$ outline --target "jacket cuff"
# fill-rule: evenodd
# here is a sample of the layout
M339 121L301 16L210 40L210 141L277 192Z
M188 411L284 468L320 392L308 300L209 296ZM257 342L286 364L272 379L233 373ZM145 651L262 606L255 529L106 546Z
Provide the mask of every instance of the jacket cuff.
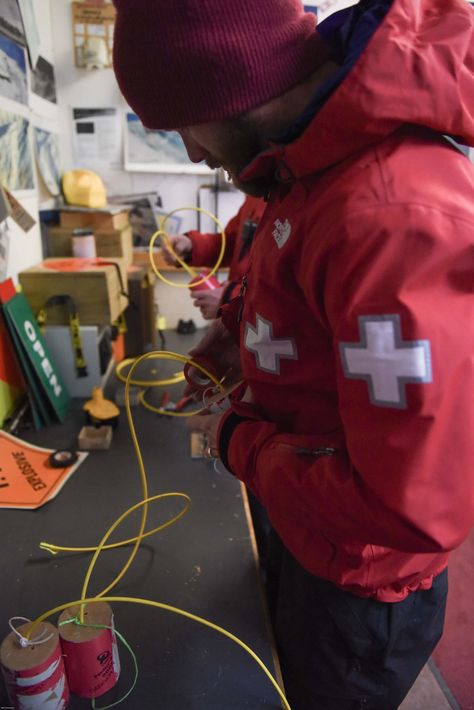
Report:
M221 302L222 305L228 303L239 295L240 289L240 282L230 281L225 285Z
M196 230L191 230L186 233L186 236L190 238L192 244L191 261L192 265L197 266L205 266L214 264L218 255L218 247L219 241L214 234L201 233Z
M219 456L226 468L232 472L229 465L228 454L231 437L236 428L242 423L250 420L245 417L240 416L231 410L227 415L225 415L218 431L218 442Z

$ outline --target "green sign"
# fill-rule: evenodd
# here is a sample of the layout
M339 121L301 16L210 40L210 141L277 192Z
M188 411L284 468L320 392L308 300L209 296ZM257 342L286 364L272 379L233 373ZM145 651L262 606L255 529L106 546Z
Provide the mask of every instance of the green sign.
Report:
M3 311L28 384L32 391L32 397L45 425L56 419L63 421L68 411L70 403L70 397L65 385L52 360L30 307L27 301L21 293L17 293L3 304Z

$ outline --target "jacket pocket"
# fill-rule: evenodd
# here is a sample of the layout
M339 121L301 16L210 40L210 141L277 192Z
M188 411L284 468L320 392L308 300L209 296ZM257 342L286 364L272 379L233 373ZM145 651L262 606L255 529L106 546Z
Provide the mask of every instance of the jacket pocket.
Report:
M250 483L250 487L264 505L273 526L280 536L285 545L304 567L313 574L329 578L329 570L337 555L337 549L324 533L314 502L318 492L318 478L319 468L324 462L344 454L340 448L340 441L326 436L275 435L260 454L257 460L256 473Z

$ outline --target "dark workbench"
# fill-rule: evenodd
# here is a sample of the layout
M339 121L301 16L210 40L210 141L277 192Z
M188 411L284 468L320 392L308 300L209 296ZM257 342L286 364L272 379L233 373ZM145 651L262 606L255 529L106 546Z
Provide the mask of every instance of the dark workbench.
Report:
M130 570L110 594L147 598L179 607L226 628L251 647L275 675L272 644L266 621L257 563L240 483L224 471L216 471L209 459L190 459L189 434L182 419L162 417L137 406L132 409L149 482L149 494L176 491L187 493L193 501L189 513L173 526L144 541ZM1 510L0 531L2 542L2 580L0 600L2 639L8 634L8 618L18 615L33 618L59 604L78 599L91 554L60 554L54 557L38 548L39 541L72 546L96 545L108 527L126 508L142 499L137 462L123 409L110 450L91 452L55 499L37 511ZM140 674L135 691L119 708L134 710L237 710L281 707L279 697L262 671L244 650L220 634L197 623L159 609L122 603L113 605L116 626L137 653ZM21 435L30 442L52 448L70 447L83 423L82 401L76 399L65 424ZM130 552L130 547L102 553L90 586L91 595L100 591L114 578ZM121 697L132 683L132 664L128 652L119 644L123 675L115 689L95 702L99 708ZM148 529L173 516L183 505L178 500L166 499L150 507ZM167 347L185 353L192 345L193 338L169 333ZM135 535L139 525L139 512L124 522L113 540ZM159 377L181 369L180 364L155 361L148 366ZM90 708L90 701L73 697L68 707L74 710ZM168 388L173 399L179 398L183 385ZM9 704L1 683L0 707ZM155 390L149 397L159 404L162 390ZM113 396L114 382L107 387L106 396Z

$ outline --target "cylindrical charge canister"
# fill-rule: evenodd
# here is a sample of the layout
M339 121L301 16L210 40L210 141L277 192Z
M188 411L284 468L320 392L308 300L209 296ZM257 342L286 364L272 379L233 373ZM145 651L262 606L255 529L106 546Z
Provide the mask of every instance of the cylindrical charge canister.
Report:
M183 372L184 376L187 382L193 386L198 391L203 391L208 389L213 386L213 382L202 372L196 368L189 362L184 365ZM194 360L196 363L201 365L215 376L215 368L212 360L205 357L197 356Z
M69 620L79 618L80 605L70 607L60 614L58 624L67 676L71 692L81 697L94 698L101 696L113 687L117 683L120 672L120 664L116 638L113 628L113 614L110 606L104 602L86 604L84 615L84 625L79 625ZM106 628L93 628L97 626Z
M214 276L207 276L211 272L207 269L203 269L189 283L189 287L192 291L209 290L209 289L213 290L222 286L218 279ZM192 285L196 283L198 284L196 286Z
M74 229L72 235L72 252L74 257L79 258L96 258L97 255L96 250L96 242L94 233L91 229L85 228L80 228L78 229Z
M58 631L51 624L44 622L34 629L32 637L28 646L22 647L19 642L18 636L12 631L4 640L0 648L0 662L10 702L15 710L64 710L67 706L70 697L61 650ZM27 623L18 627L17 631L22 635L26 635L31 624ZM34 639L49 638L41 643L34 643Z

